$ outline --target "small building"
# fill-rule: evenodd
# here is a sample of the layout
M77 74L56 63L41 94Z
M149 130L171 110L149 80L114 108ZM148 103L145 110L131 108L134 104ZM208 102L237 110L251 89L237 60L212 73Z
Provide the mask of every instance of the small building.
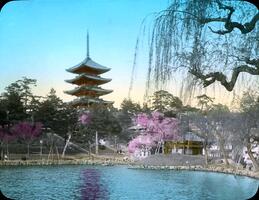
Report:
M170 141L165 141L164 144L164 153L167 154L178 153L182 154L195 155L202 155L203 153L203 139L200 137L191 132L187 132L183 137L178 140Z

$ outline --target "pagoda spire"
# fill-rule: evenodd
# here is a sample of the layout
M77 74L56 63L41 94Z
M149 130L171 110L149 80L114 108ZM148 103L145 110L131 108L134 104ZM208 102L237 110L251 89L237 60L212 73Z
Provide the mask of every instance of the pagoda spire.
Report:
M87 29L87 58L90 58L90 54L89 56L90 53L89 48L89 33Z

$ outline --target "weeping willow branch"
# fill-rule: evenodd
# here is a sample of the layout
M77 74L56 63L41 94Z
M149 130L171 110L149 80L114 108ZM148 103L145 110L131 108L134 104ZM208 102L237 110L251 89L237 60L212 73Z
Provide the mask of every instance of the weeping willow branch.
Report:
M254 30L256 24L259 19L259 10L254 16L251 21L244 24L243 24L236 22L231 21L231 17L235 10L233 7L224 5L218 1L217 2L219 9L228 10L229 12L227 17L225 18L213 18L203 19L202 18L201 23L204 24L212 22L224 22L225 24L225 26L224 26L226 30L222 30L214 31L210 26L209 28L212 32L218 34L223 35L231 32L236 28L240 30L242 34L246 34Z
M189 72L199 79L202 80L204 88L210 85L216 81L219 81L228 91L232 91L234 87L238 77L241 72L250 73L248 74L255 75L259 75L259 59L255 59L251 60L248 59L247 61L249 61L247 63L256 65L254 66L256 67L252 67L248 65L241 65L233 69L232 74L230 81L227 80L227 76L225 75L221 72L213 72L206 74L204 74L199 70L195 67L189 70Z
M240 30L242 34L246 34L254 30L256 24L259 19L259 10L254 16L251 20L252 21L243 24L236 22L231 21L231 18L235 10L233 7L224 5L218 1L217 2L219 9L226 10L230 11L229 12L227 16L228 17L222 18L223 17L211 18L200 18L197 16L196 16L190 12L179 10L167 10L163 11L168 13L164 15L160 15L159 18L164 17L166 17L166 15L169 15L176 12L183 13L192 17L197 20L200 24L207 24L213 22L224 22L225 24L225 26L224 26L226 30L216 30L218 31L213 30L210 26L209 28L212 32L218 34L223 35L231 32L236 28Z
M186 79L188 82L200 80L203 84L205 88L218 80L228 91L232 91L240 73L247 73L251 75L259 75L259 59L258 55L259 43L258 37L259 33L258 25L259 17L259 13L257 9L252 6L247 4L248 0L237 0L233 1L223 0L172 0L171 4L167 9L160 12L155 16L150 34L149 44L148 87L152 76L156 85L163 84L174 77L174 73L179 71L188 72L193 75ZM214 30L209 26L216 25L214 29L218 29L222 25L222 30L218 30ZM245 59L247 58L256 58L254 59ZM190 77L194 78L191 81Z

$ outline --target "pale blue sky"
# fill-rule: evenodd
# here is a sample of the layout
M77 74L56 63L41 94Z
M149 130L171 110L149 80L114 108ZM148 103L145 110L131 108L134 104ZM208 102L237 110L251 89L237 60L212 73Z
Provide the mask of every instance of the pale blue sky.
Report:
M168 0L27 0L29 1L10 2L5 6L0 14L0 92L2 92L7 85L19 79L23 76L38 79L38 87L34 90L35 94L42 95L46 95L52 86L57 92L58 96L67 101L73 99L69 95L63 94L63 90L70 89L74 87L63 80L75 77L64 70L75 65L82 61L85 57L86 53L86 33L88 28L90 35L90 57L97 62L113 69L102 76L114 79L110 82L102 87L115 90L112 94L104 96L104 99L115 101L115 106L118 107L123 99L127 97L130 79L136 40L139 33L142 20L151 13L160 11L166 8L168 4ZM132 96L133 100L141 102L143 97L145 82L147 60L139 57L138 64L137 78L134 84Z

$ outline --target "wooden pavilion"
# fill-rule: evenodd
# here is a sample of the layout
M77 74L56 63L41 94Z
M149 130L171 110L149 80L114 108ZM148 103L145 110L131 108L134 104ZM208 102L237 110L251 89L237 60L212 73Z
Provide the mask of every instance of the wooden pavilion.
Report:
M176 153L192 155L201 155L203 150L203 139L191 132L187 132L184 136L184 137L179 140L167 141L164 142L164 153L167 154Z

